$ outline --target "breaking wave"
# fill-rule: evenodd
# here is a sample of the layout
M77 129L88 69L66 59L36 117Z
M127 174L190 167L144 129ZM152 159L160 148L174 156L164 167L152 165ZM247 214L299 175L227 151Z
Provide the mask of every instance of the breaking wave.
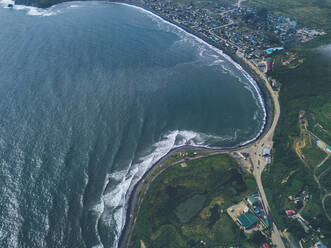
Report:
M192 131L181 131L177 130L171 132L166 135L158 142L153 145L153 151L149 154L147 156L141 157L137 163L129 165L126 170L122 170L111 173L105 183L105 189L109 181L117 181L115 188L108 192L105 192L100 202L95 205L91 210L96 212L99 215L101 223L107 226L111 226L116 228L115 235L115 240L112 247L117 247L121 233L125 225L128 200L133 189L137 182L142 179L143 175L162 158L172 150L175 148L181 147L186 145L199 147L212 148L206 145L206 140L223 141L236 139L237 135L237 131L235 131L233 136L227 136L223 137L194 132ZM110 214L106 211L108 207L110 209L115 209L115 212Z
M170 31L179 31L175 33L178 34L182 39L184 33L186 40L188 36L194 41L198 42L198 43L203 45L203 47L200 47L200 56L204 55L206 51L205 47L215 52L219 56L223 58L236 68L248 81L255 91L257 95L257 100L262 109L263 113L263 122L260 130L255 137L240 144L241 145L245 145L257 139L263 132L265 128L267 120L267 113L261 91L256 82L248 72L243 69L241 65L234 61L230 56L226 54L221 50L209 44L205 41L198 37L188 32L182 28L166 20L150 11L147 10L141 7L124 3L113 3L127 6L133 8L135 8L151 16L160 23L167 24L167 27L171 27L176 28ZM236 77L241 81L242 79L231 70L225 67L221 61L216 62L221 65L224 70L229 72ZM245 88L251 91L251 93L255 96L253 93L251 88L244 85ZM214 54L210 56L215 56Z

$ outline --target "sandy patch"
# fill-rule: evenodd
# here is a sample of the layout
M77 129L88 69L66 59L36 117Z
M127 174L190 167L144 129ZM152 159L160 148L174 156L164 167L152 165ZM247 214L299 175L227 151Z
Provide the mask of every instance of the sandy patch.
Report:
M181 162L181 167L184 168L188 166L187 163L183 162L182 164Z
M143 241L141 239L140 242L140 247L142 248L146 248L146 247Z

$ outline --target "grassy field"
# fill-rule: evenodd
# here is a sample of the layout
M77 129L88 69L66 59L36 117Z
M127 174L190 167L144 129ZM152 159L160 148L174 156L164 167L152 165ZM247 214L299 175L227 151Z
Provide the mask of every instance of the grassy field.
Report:
M325 170L323 174L321 174L320 182L323 186L325 188L329 191L331 191L331 169L327 169L329 170Z
M316 170L316 176L322 175L321 174L322 172L331 167L331 159L329 158L325 163Z
M330 22L331 8L331 0L276 0L278 1L270 0L249 0L242 3L247 6L251 6L259 8L265 8L272 12L273 14L286 16L304 25L320 28L327 30L331 30Z
M302 149L305 159L312 168L318 165L327 155L327 154L318 147L312 141L312 144L306 144L306 146Z
M328 215L331 216L331 197L327 197L329 198L326 198L325 203L325 205L328 211Z
M233 204L238 202L245 196L250 193L256 192L257 188L253 177L247 174L243 174L234 160L227 155L219 155L211 157L195 160L188 162L188 166L183 168L180 164L168 169L157 178L151 185L142 205L132 237L132 243L130 247L140 247L141 240L147 248L168 247L200 247L201 239L207 243L206 247L226 247L234 245L239 245L242 247L257 247L253 237L247 238L244 234L226 213L226 209Z
M329 144L331 144L331 131L330 133L331 127L331 103L327 101L327 103L314 109L308 116L308 119L310 124L309 129L316 135L325 142Z

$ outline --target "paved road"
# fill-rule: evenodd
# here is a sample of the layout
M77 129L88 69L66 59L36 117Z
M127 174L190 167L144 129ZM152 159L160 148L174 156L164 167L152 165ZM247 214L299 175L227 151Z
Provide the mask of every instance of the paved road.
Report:
M265 81L265 85L273 100L274 106L274 112L273 121L270 128L265 135L253 144L248 148L244 148L243 151L249 153L251 160L253 164L253 174L256 180L258 188L260 192L267 214L270 215L270 209L266 195L263 187L262 182L261 176L264 169L267 164L266 159L261 156L262 152L265 147L272 149L273 145L273 138L276 127L279 119L280 113L280 107L279 103L278 96L273 90L268 81L265 75L248 60L243 57L241 57L244 61L253 70ZM272 238L273 244L275 244L277 248L285 248L283 241L282 241L280 233L276 225L273 222Z

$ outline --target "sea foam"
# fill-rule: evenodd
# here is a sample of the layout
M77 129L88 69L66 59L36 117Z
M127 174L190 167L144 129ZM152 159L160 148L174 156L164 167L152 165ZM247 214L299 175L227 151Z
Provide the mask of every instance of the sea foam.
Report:
M57 7L59 6L55 5L49 8L40 8L31 6L21 5L16 5L14 0L0 0L0 6L1 6L4 8L9 8L8 6L9 4L13 5L12 9L17 10L21 10L26 11L26 14L32 16L43 16L45 17L57 15L62 13L62 10Z
M128 197L131 193L135 184L141 179L146 171L156 162L168 153L171 149L185 145L189 145L203 147L208 147L204 142L209 135L203 134L199 134L192 131L180 131L173 131L166 135L164 139L154 145L155 149L150 155L142 158L140 162L132 166L132 168L129 167L129 177L125 176L125 172L114 172L120 174L113 175L111 176L118 178L117 175L123 176L122 182L118 184L114 190L104 195L105 207L114 207L118 209L112 217L113 220L116 224L117 233L115 235L115 239L113 247L117 247L118 245L120 234L124 227L126 215ZM204 56L207 47L217 53L218 57L212 65L223 64L223 60L219 58L222 57L233 65L246 78L257 93L258 100L263 111L263 123L261 128L255 137L239 144L243 146L257 139L261 134L265 128L267 115L261 92L256 82L244 69L229 56L219 49L211 45L174 24L167 21L153 13L140 7L123 3L115 3L135 8L146 13L155 18L155 19L173 27L177 30L192 38L196 41L204 46L200 51L200 56ZM238 130L234 130L234 137L223 137L223 139L229 139L237 137ZM222 137L214 137L222 139ZM105 217L109 222L109 218ZM176 145L176 140L179 141ZM250 87L249 90L253 90Z
M158 142L153 145L154 150L149 154L139 159L137 163L128 166L126 170L122 170L111 173L105 183L105 187L109 180L115 180L119 182L111 191L104 194L101 200L104 204L104 208L99 205L102 203L97 203L92 210L101 214L101 220L104 225L111 226L115 226L116 230L115 234L115 239L113 247L117 247L121 232L123 229L125 224L128 199L136 183L142 178L146 171L154 165L159 160L173 149L179 147L186 145L205 147L209 147L204 144L204 140L212 138L222 140L222 141L232 139L232 136L224 137L215 136L191 131L181 130L176 130L168 133ZM111 214L105 210L109 209L115 209L115 211ZM233 136L237 136L235 132Z

